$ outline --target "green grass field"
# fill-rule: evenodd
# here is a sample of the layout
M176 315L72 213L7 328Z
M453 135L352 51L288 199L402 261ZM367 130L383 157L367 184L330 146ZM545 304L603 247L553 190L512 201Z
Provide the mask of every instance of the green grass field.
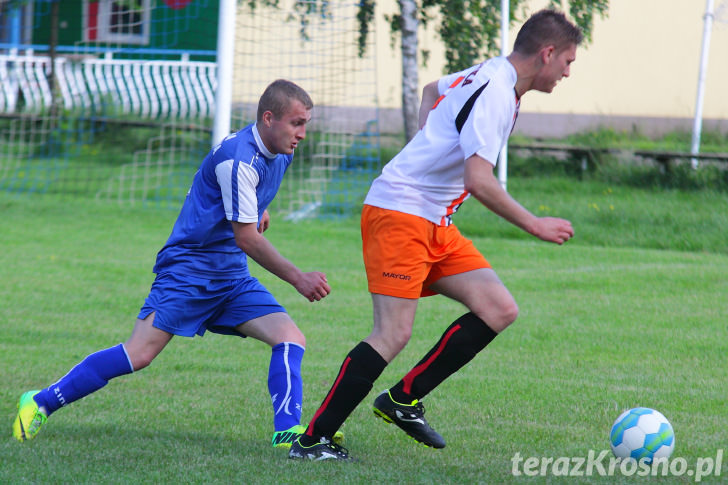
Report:
M677 435L674 457L682 457L692 472L699 458L716 457L728 439L725 373L728 363L728 253L726 242L728 205L723 194L649 191L562 180L525 179L509 182L510 192L534 212L571 218L578 237L560 248L518 233L470 200L455 221L486 255L520 304L520 318L463 370L425 398L428 420L449 442L443 451L425 448L373 416L370 405L377 392L395 383L428 349L463 308L439 296L421 300L412 341L384 372L370 395L343 426L347 446L358 463L294 463L268 445L273 425L266 384L269 349L259 342L208 334L205 338L176 338L148 369L112 381L106 388L55 413L35 440L21 445L10 436L17 398L25 390L47 386L91 352L125 341L151 284L154 256L168 236L177 212L153 207L124 208L111 203L42 196L20 198L0 193L0 417L5 430L0 446L0 483L574 483L693 483L695 476L626 477L618 470L611 476L561 477L551 469L545 476L514 476L512 457L584 457L608 449L609 427L622 410L636 406L656 407L670 419ZM325 271L334 291L323 302L308 303L290 287L256 268L252 269L287 308L307 336L304 420L311 419L345 355L371 329L371 306L361 260L358 221L354 218L292 223L275 217L267 237L302 269ZM702 483L728 482L728 456L721 475L704 477Z

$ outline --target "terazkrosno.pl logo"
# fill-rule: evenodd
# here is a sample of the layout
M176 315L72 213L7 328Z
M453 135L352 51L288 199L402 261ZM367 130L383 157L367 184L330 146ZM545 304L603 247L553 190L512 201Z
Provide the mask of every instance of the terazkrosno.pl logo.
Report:
M539 457L535 456L525 457L517 451L511 459L512 467L511 472L513 476L569 476L573 477L588 476L654 476L691 477L696 482L701 482L703 478L721 476L722 471L723 449L718 449L715 456L696 458L694 463L690 463L685 457L655 458L651 464L645 459L639 460L618 458L613 456L609 450L603 450L599 452L590 449L586 457Z

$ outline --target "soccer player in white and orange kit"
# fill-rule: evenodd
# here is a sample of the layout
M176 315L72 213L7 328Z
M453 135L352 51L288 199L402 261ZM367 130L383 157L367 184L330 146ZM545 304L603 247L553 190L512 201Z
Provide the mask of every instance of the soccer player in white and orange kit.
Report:
M499 153L506 142L517 117L521 96L531 89L550 93L558 81L568 75L583 33L562 14L548 9L534 14L521 28L510 56L494 58L425 86L420 114L420 130L373 183L365 201L361 220L364 260L373 303L374 325L372 333L352 349L344 361L330 391L303 434L291 447L290 458L348 460L348 451L332 441L332 437L361 400L365 398L388 363L404 348L411 335L418 298L438 293L463 303L469 311L451 324L431 350L394 386L380 394L374 401L374 414L396 425L420 443L442 449L446 441L426 422L421 399L480 352L517 317L519 307L482 254L458 231L451 218L460 205L471 196L508 221L542 240L562 244L574 235L569 220L533 215L509 196L492 173Z

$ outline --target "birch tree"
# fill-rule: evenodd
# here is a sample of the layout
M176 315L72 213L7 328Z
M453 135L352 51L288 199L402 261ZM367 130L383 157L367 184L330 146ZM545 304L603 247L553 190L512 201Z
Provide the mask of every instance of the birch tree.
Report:
M500 50L500 32L501 18L500 3L493 0L398 0L399 12L386 18L393 36L399 36L402 59L402 110L404 121L405 135L408 141L416 134L419 104L418 54L427 59L427 52L418 50L418 28L437 21L435 29L445 47L445 72L452 72L466 68L489 56L497 55ZM565 10L583 30L588 42L591 38L595 16L605 17L608 11L609 0L549 0L549 7ZM377 0L362 0L359 5L359 43L361 55L365 46L370 24L374 21L374 7ZM530 13L525 11L526 0L510 0L510 14L509 25L524 21Z

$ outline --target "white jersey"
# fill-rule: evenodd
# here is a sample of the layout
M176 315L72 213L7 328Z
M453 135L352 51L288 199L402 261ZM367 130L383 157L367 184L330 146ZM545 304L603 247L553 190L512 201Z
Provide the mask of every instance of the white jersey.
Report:
M438 82L439 98L429 113L426 124L406 146L384 168L381 175L374 180L365 200L365 204L419 216L439 225L449 225L453 214L470 194L464 188L464 161L475 153L494 165L513 128L520 103L516 98L515 89L517 74L512 64L504 57L497 57L463 71L443 77Z

